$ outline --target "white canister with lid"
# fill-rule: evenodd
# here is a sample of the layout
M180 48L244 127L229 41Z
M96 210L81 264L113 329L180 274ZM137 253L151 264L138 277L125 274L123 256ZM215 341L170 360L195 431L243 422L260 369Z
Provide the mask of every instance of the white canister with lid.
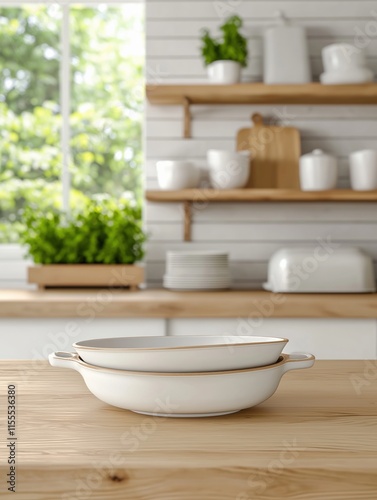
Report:
M377 190L377 150L362 150L350 154L350 176L351 186L353 190L363 191L370 190Z
M290 24L282 11L277 11L275 15L277 19L277 25L267 29L264 34L264 82L267 84L298 84L307 83L312 81L311 71L306 32L304 27Z
M337 183L337 160L335 157L325 153L321 149L316 149L311 153L301 156L300 161L300 186L303 191L317 191L330 190L335 188Z

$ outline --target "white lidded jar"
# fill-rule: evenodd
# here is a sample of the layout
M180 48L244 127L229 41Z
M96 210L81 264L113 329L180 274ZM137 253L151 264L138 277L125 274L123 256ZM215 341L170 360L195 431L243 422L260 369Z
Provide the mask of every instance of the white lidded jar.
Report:
M351 186L353 190L362 191L373 190L377 190L377 151L373 150L362 150L350 154L349 158L350 160L350 176Z
M291 25L285 17L283 12L277 11L275 14L278 24L267 29L264 34L264 82L267 84L298 84L307 83L312 81L309 53L305 29L301 26Z
M321 191L335 189L337 182L337 176L338 172L337 165L337 160L335 157L325 153L321 149L316 149L311 153L301 156L300 161L300 186L303 191Z

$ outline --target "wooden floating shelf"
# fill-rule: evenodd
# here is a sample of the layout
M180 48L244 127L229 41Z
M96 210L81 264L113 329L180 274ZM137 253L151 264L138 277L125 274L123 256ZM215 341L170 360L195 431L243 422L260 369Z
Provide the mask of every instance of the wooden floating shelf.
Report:
M146 193L147 200L158 202L182 202L186 201L195 202L263 202L267 201L274 202L319 202L323 201L334 202L338 201L357 202L366 202L377 201L377 191L356 191L344 189L325 191L306 191L283 189L237 189L227 190L205 189L187 189L175 191L151 190Z
M280 85L269 85L262 83L243 83L230 85L202 84L183 85L177 84L147 85L146 90L147 97L151 104L158 105L181 105L187 99L193 104L287 104L338 105L351 104L356 105L377 104L377 83L342 85L323 85L319 83Z
M235 318L261 317L264 315L262 306L269 300L274 306L269 317L278 318L377 318L377 293L355 294L275 294L265 291L251 290L208 291L178 292L156 289L133 291L111 290L112 298L105 307L96 309L96 316L100 318ZM87 304L90 311L90 305L98 300L99 289L85 290L60 290L38 291L16 290L0 290L0 318L76 318L79 304ZM107 292L104 287L100 292Z
M197 84L187 85L175 84L147 85L146 94L150 103L156 105L182 105L184 109L184 138L191 138L191 120L190 105L257 104L326 105L368 105L377 104L377 83L356 84L348 85L323 85L319 83L280 85L269 85L262 83L243 83L231 85Z
M191 241L192 208L197 204L197 207L203 208L203 205L210 202L321 202L377 202L377 191L364 191L342 190L344 189L315 192L306 192L298 190L278 189L239 189L227 190L205 189L187 189L176 191L150 190L146 192L146 197L148 201L157 202L180 202L184 204L184 241Z

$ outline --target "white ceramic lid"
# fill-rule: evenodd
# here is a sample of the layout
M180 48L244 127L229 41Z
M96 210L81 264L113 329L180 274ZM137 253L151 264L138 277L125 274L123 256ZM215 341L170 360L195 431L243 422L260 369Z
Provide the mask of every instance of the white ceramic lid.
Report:
M290 21L287 17L284 11L280 10L276 10L274 13L274 24L268 27L265 31L266 32L280 26L288 26L290 25Z
M327 153L320 149L314 149L311 153L307 153L307 154L301 156L301 158L309 159L313 159L318 158L323 159L328 158L335 159L335 157Z

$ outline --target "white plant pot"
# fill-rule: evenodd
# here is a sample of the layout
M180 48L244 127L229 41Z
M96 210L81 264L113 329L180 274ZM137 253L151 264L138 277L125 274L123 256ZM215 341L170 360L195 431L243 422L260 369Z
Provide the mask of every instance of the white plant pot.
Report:
M350 160L350 177L352 189L360 191L375 190L377 189L377 151L371 150L362 150L351 154L349 158Z
M239 83L241 78L241 67L240 63L233 61L225 60L223 61L216 61L207 66L207 70L209 79L211 83L220 84L232 84Z
M336 158L323 152L322 150L316 149L312 153L304 155L300 158L300 186L303 191L317 191L330 190L335 188L337 183L337 162Z

